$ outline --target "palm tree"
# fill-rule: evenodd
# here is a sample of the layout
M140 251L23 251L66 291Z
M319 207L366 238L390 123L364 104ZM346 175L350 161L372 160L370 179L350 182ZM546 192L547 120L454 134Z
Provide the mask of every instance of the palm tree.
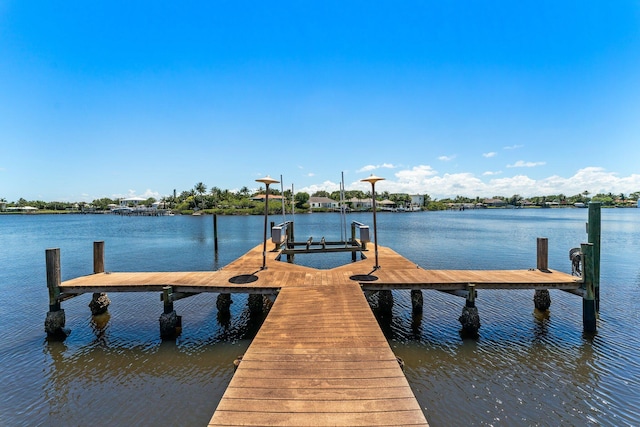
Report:
M248 197L250 193L250 191L247 186L243 186L239 191L239 195L242 197Z
M201 182L200 182L195 185L194 190L198 196L199 195L201 197L205 194L206 190L206 185ZM202 209L203 207L203 202L202 200L201 207ZM197 207L197 203L196 201L196 205Z

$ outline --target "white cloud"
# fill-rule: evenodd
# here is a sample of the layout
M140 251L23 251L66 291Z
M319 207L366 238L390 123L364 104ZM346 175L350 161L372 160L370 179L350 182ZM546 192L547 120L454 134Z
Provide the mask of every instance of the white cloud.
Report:
M526 162L522 160L520 160L510 165L505 166L508 168L516 168L529 167L533 167L542 166L546 164L546 162Z
M525 146L523 145L519 145L515 144L517 145L507 146L503 147L503 149L508 150L513 150L517 149L522 148Z
M311 177L315 176L315 174L311 172L312 173L308 173L307 176Z
M487 171L483 173L483 176L489 176L498 175L502 174L502 171Z
M328 191L329 193L340 190L340 184L332 182L327 180L320 184L313 184L309 186L304 187L300 189L296 189L296 192L305 192L310 195L318 191ZM352 185L349 189L356 189ZM366 183L361 183L364 184Z
M385 163L381 165L367 165L357 170L356 172L360 173L361 172L369 172L381 168L394 169L398 167L392 164Z
M469 197L510 196L516 194L526 197L557 194L573 195L581 193L586 190L593 194L601 193L628 194L640 190L640 174L635 174L625 177L621 177L600 167L587 167L579 170L571 176L563 177L555 175L540 179L535 179L523 174L507 177L495 177L503 172L486 172L480 177L470 173L440 174L429 165L421 165L401 170L376 185L376 190L394 193L427 194L434 198L440 199L459 195ZM334 191L339 189L339 184L328 181L322 184L309 186L302 190L310 194L318 190ZM346 185L347 189L370 191L370 184L358 181Z
M438 160L443 161L450 161L456 158L456 155L452 155L448 156L443 155L443 156L438 157Z
M486 158L491 158L496 156L498 154L495 152L490 152L486 153L483 153L482 156Z
M145 190L142 194L137 194L136 190L129 189L127 194L113 194L110 198L114 199L134 197L150 198L152 197L159 200L162 196L159 192L149 189Z

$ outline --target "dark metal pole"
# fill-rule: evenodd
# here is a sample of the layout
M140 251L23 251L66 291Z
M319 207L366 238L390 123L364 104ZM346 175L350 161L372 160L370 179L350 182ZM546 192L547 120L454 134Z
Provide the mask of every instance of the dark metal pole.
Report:
M376 269L380 268L378 260L378 244L377 233L376 210L376 203L375 188L375 184L376 183L372 182L372 192L373 204L372 202L373 210L373 219L374 235L375 257L375 264L374 268Z
M267 234L268 211L268 209L269 184L265 183L266 188L265 201L264 227L263 251L263 259L262 270L266 270L266 256Z
M214 245L214 250L216 257L218 254L218 238L217 219L217 214L214 214L213 217Z

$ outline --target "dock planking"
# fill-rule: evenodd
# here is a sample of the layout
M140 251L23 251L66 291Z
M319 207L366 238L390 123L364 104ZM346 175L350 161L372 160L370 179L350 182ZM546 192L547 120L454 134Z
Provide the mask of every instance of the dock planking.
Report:
M581 286L581 280L568 274L551 270L425 270L387 247L378 246L380 268L375 269L373 259L367 258L328 270L320 270L279 261L277 251L268 253L266 269L262 269L262 245L258 245L241 257L218 271L182 272L102 272L65 281L59 284L60 300L87 292L140 292L161 291L169 286L174 293L260 293L279 294L260 330L252 341L210 421L209 426L236 425L428 425L426 418L374 316L362 291L404 289L463 290L472 283L476 289L553 289L576 290Z
M342 274L318 273L310 282L283 288L262 327L250 345L210 421L209 426L266 424L273 425L428 425L423 413L391 349L379 327L358 284Z
M368 258L327 270L320 270L276 260L277 252L271 252L267 259L267 270L261 270L262 254L259 244L237 260L217 271L179 272L106 272L79 277L60 283L60 292L67 294L78 294L90 292L137 292L160 291L166 286L172 286L176 292L259 292L270 292L293 286L318 286L355 281L368 290L396 289L463 290L469 284L474 284L477 289L556 289L573 290L581 287L581 279L566 273L552 270L542 271L534 268L525 270L434 270L424 269L408 260L389 248L379 246L380 269L375 270L375 281L369 281L360 278L374 274L374 261Z

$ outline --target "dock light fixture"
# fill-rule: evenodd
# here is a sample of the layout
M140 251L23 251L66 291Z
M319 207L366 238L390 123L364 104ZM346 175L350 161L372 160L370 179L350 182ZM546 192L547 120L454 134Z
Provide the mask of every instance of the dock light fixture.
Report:
M268 208L269 188L270 184L280 183L276 180L267 175L266 177L258 179L256 181L264 184L266 188L265 197L264 229L263 250L262 254L263 258L262 270L266 270L266 257L267 235Z
M376 211L376 206L375 183L385 179L371 174L368 178L362 179L361 182L367 182L371 183L372 189L372 201L373 217L374 239L375 256L375 260L374 271L380 268L378 260L378 249L377 234Z

